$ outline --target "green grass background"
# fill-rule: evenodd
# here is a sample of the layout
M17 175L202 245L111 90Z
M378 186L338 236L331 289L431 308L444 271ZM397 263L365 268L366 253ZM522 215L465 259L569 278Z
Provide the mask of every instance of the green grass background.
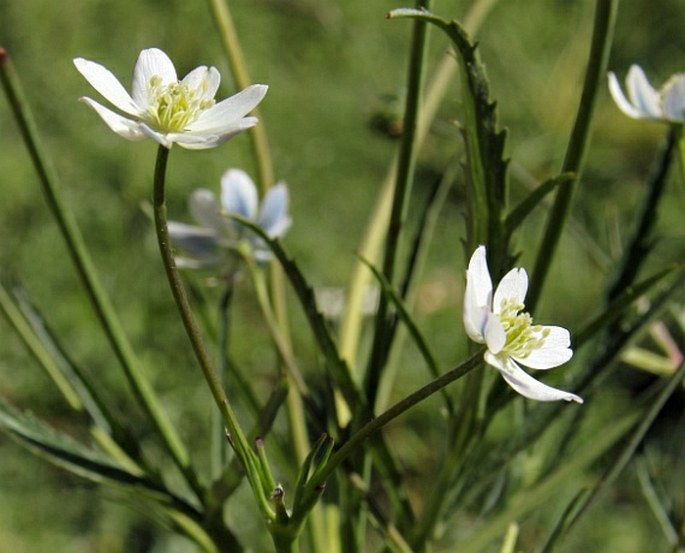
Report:
M155 145L128 143L109 131L94 113L76 99L83 94L98 97L71 64L78 55L108 66L128 87L134 61L142 47L159 46L172 57L181 76L200 63L217 66L224 77L219 98L235 93L206 2L190 0L64 0L0 0L0 43L12 55L43 137L102 277L136 349L151 370L149 376L182 436L199 452L207 446L202 429L209 421L208 393L187 350L158 258L152 225L141 207L150 197ZM396 104L387 98L402 95L410 30L408 21L385 21L384 12L404 4L386 0L239 0L230 2L253 80L271 86L261 111L271 145L277 178L288 181L294 223L284 242L314 286L344 287L355 260L355 251L397 142L373 124L379 113L393 112ZM560 166L578 100L591 30L593 1L501 0L477 35L503 125L509 129L508 154L512 159L512 195L515 200L524 194L523 173L538 181L554 174ZM0 100L0 279L21 283L76 361L96 375L115 396L123 417L141 419L76 279L5 100ZM601 91L588 166L576 197L572 225L579 231L565 234L537 319L576 327L591 314L610 260L616 256L633 220L648 166L667 130L661 125L628 120ZM186 541L168 536L113 492L104 491L46 464L0 434L0 551L19 553L49 552L192 551ZM417 316L444 367L456 364L465 348L459 316L463 286L463 181L460 177L443 215L420 286ZM656 85L685 66L684 14L678 0L636 1L621 5L610 66L622 79L631 63L640 63ZM562 550L636 552L664 550L658 529L637 491L631 470L564 544ZM74 433L80 431L47 379L25 351L4 319L0 319L0 396ZM218 188L220 174L231 166L254 172L246 135L218 149L201 152L172 149L168 185L170 218L187 220L186 197L196 187ZM247 284L242 285L235 308L234 357L257 373L260 389L267 389L273 356ZM454 82L420 157L415 203L451 154L462 150L459 134L450 122L459 118L458 84ZM660 237L650 263L655 267L684 257L683 183L674 178L657 226ZM410 418L415 442L438 440L441 429L430 401ZM523 265L530 267L545 217L540 209L515 240ZM318 366L313 344L294 307L296 352L314 380ZM414 351L406 351L396 392L408 391L427 378ZM529 518L522 536L522 550L544 532L549 512ZM631 401L619 380L605 395L599 413ZM436 13L461 19L471 3L463 1L436 1ZM429 467L434 460L424 442L422 447L405 446L408 463ZM248 529L255 510L247 493L240 503ZM430 47L435 61L447 42L435 33ZM629 383L642 380L628 367L619 374ZM153 453L157 447L142 428L141 437ZM278 476L292 482L292 473Z

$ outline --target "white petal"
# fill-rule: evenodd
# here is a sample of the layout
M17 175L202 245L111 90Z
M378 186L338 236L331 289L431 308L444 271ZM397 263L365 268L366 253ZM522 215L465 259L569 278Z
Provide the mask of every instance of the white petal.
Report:
M257 215L258 199L256 187L250 177L243 171L239 169L230 169L223 174L221 181L221 205L223 210L232 214L236 214L248 219L255 220Z
M196 89L202 91L201 98L210 99L214 98L220 83L220 75L217 69L213 67L201 66L194 69L183 78L182 82L187 84L190 89Z
M130 115L139 116L142 110L134 101L115 76L110 71L100 64L81 58L77 58L72 61L77 69L95 89L106 99L116 107L122 111Z
M685 75L681 74L672 76L664 87L662 94L662 107L664 117L670 121L685 121Z
M632 105L625 97L618 82L617 76L613 73L609 73L608 77L609 81L609 90L616 104L622 112L632 118L639 119L647 117L647 114L642 112Z
M649 117L654 118L659 118L663 116L660 104L660 95L650 84L643 70L638 65L632 65L628 73L626 80L626 84L631 103L635 106L637 110Z
M224 221L220 213L221 209L213 192L209 190L201 188L194 191L189 198L189 209L193 217L200 225L217 233L224 227Z
M540 370L544 370L553 368L563 364L570 360L574 353L570 348L570 333L564 328L556 326L544 326L540 332L536 334L536 338L541 335L543 330L550 332L544 340L542 347L533 351L531 354L524 358L515 358L517 362L530 368Z
M562 400L583 403L583 399L574 394L548 386L540 382L529 375L518 366L514 361L507 357L497 356L492 355L490 352L485 352L485 361L489 364L497 368L507 383L511 387L518 393L527 398L539 401L555 401Z
M155 48L152 48L141 51L134 68L132 86L132 96L135 102L140 106L146 108L150 105L150 99L148 93L148 85L152 77L156 76L160 77L162 85L167 85L178 80L176 72L173 63L169 58L162 50Z
M524 304L528 286L528 278L525 269L519 268L514 268L507 273L501 280L496 289L493 302L493 313L500 313L501 303L504 300L515 300L517 303Z
M485 342L489 351L493 354L498 354L504 346L506 342L506 333L497 315L491 314L488 318L485 328Z
M466 284L463 309L463 319L466 332L471 339L479 343L484 343L484 337L485 327L491 307L492 283L487 264L485 246L479 246L470 259L466 276L467 280Z
M139 125L140 130L144 133L145 136L154 140L169 150L173 146L174 140L171 139L170 134L165 133L161 133L153 129L146 124L141 122Z
M277 238L282 236L290 226L291 221L288 215L288 191L287 186L283 183L278 183L268 191L262 203L258 223L261 228L272 238Z
M167 136L174 142L187 149L196 150L214 148L224 143L237 134L245 130L254 126L258 121L256 117L246 117L230 125L216 130L198 132L194 131L179 133L169 133Z
M81 100L97 112L103 120L114 132L127 139L133 141L140 141L145 139L146 135L142 132L141 125L137 122L126 118L118 114L87 97L82 97Z
M216 235L214 231L210 229L185 224L173 221L168 221L168 231L172 243L181 248L194 257L200 259L215 258L217 251L217 244Z
M198 131L203 132L214 131L221 133L223 129L231 127L258 105L265 95L268 89L267 85L252 85L236 94L222 101L202 112L198 118L187 127L189 131Z

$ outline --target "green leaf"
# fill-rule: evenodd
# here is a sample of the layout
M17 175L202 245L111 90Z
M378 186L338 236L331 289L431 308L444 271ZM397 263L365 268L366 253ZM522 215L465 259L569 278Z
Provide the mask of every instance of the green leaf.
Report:
M464 107L463 128L471 183L470 196L468 246L473 250L477 244L487 244L491 259L496 260L505 268L510 260L504 251L506 244L503 240L503 224L507 198L507 162L504 158L505 132L497 130L496 103L490 101L489 84L475 44L471 42L465 30L455 21L448 21L423 10L399 9L388 13L388 18L401 17L417 18L433 24L445 32L452 42L460 59L460 69L462 81L462 102ZM500 272L494 267L495 276Z
M130 473L106 456L79 443L69 436L52 428L32 415L19 412L0 399L0 430L5 431L21 444L52 463L90 480L101 483L119 484L128 487L140 487L160 500L168 495L164 488L148 480Z
M510 236L544 198L548 194L559 186L565 183L571 182L576 176L572 173L563 173L545 181L536 188L510 212L505 221L504 227L504 231L506 235Z

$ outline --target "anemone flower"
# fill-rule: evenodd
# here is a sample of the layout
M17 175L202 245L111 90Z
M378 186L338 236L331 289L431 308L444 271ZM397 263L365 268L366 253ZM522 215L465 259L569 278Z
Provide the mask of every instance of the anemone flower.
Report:
M551 387L538 381L525 372L520 365L539 370L551 369L568 361L572 356L569 331L561 327L533 325L532 317L523 311L524 301L528 286L528 278L525 269L514 268L503 277L493 295L493 287L487 263L485 246L479 246L471 257L468 267L463 316L466 332L471 339L487 346L484 358L487 363L497 369L508 384L518 393L530 399L541 401L552 401L561 400L583 402L577 395Z
M88 97L81 97L82 101L94 109L107 125L116 133L129 140L136 141L151 138L168 149L175 143L187 149L207 149L220 145L238 133L255 125L258 119L246 116L264 97L268 87L264 85L252 85L235 95L216 103L214 97L220 84L220 74L215 67L200 66L194 69L179 81L173 63L163 51L152 47L140 53L133 72L132 91L130 95L112 73L100 64L81 58L74 59L75 67L101 95L128 117L118 114Z
M610 93L619 108L627 115L632 118L664 121L672 123L685 123L685 74L675 74L658 90L654 89L649 82L643 70L637 65L632 65L626 78L626 83L628 99L624 94L614 73L610 72L608 76Z
M212 191L205 189L198 189L191 194L189 205L191 214L199 226L170 221L168 226L170 238L187 256L177 256L177 266L189 268L214 268L229 264L235 260L235 251L239 248L243 248L259 262L265 262L271 259L271 253L262 239L231 216L236 215L254 222L271 238L281 238L292 223L288 213L288 191L285 183L280 182L268 190L260 206L256 186L244 170L230 169L223 174L221 181L221 197L219 203Z

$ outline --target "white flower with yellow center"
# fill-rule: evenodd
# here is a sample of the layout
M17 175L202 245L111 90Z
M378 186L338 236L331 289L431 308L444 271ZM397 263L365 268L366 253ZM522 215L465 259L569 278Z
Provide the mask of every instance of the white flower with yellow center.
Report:
M80 99L94 109L112 130L128 140L136 141L151 138L168 149L175 143L187 149L206 149L220 145L236 134L255 125L258 119L246 116L264 97L268 87L264 85L252 85L235 95L216 103L214 99L220 83L220 74L215 67L200 66L194 69L179 82L173 63L162 50L152 48L141 51L133 72L132 90L130 95L112 73L100 64L81 58L74 59L75 67L99 93L118 109L131 117L124 117L86 96Z
M527 398L540 401L552 401L561 400L583 402L577 395L551 387L538 381L525 372L520 365L539 370L554 368L568 361L574 355L570 347L570 333L562 327L533 325L532 317L523 311L524 301L528 286L527 272L521 268L512 269L502 278L493 296L493 287L487 263L485 246L479 246L472 256L468 266L463 315L466 332L473 341L487 345L484 360L498 370L508 384L517 392Z
M628 98L624 94L615 74L610 72L608 76L610 93L619 108L627 115L632 118L657 120L675 123L685 123L685 74L675 74L657 91L650 84L643 70L638 65L632 65L626 78L626 83Z

